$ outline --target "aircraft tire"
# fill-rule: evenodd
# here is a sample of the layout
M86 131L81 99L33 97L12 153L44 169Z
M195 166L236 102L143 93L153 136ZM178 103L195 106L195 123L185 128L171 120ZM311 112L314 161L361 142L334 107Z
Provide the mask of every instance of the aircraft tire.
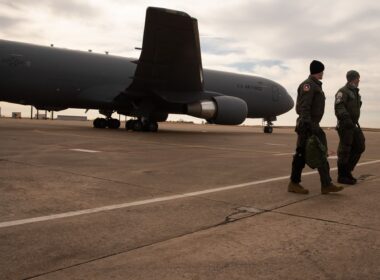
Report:
M273 128L269 126L265 126L264 129L264 133L272 134L271 133L273 132Z
M107 127L107 120L103 118L99 118L99 123L98 121L99 125L98 128L99 128L103 129Z
M133 120L129 120L128 121L127 120L125 124L125 128L128 132L128 130L132 130L132 126Z
M107 120L103 118L96 118L93 123L94 127L97 128L106 128L107 126Z
M116 119L108 119L107 122L107 126L111 129L118 129L120 126L120 121Z
M147 131L152 132L157 132L158 130L158 123L156 122L150 122L147 126Z
M135 120L133 121L131 126L133 131L142 131L143 129L143 123L139 120Z
M99 118L96 118L93 122L93 127L95 128L99 128Z

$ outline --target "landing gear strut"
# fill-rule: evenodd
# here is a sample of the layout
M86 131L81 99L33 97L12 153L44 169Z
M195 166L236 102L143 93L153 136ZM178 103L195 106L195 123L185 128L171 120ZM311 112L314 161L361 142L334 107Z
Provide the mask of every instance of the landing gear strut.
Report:
M277 120L276 119L276 117L271 117L269 118L265 118L264 117L263 122L264 124L266 121L266 125L264 127L264 133L271 134L273 131L273 121Z
M158 126L157 122L149 120L135 119L137 120L129 120L127 121L125 126L126 130L140 131L149 132L157 132L158 130Z

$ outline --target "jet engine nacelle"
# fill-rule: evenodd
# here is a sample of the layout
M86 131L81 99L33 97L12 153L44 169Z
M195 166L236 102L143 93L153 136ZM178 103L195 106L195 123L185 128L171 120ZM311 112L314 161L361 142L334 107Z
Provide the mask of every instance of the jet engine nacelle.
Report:
M242 123L246 118L248 113L248 109L247 105L245 101L239 98L230 96L217 96L210 100L203 100L192 104L188 104L187 109L187 114L197 117L206 119L208 122L217 124L228 125L237 125Z

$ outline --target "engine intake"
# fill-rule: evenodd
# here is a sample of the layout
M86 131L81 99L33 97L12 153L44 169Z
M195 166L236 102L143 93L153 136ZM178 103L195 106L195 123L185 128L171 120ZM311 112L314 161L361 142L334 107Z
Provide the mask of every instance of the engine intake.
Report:
M198 102L192 103L187 105L187 114L191 115L196 117L203 118L212 123L226 125L237 125L242 123L246 118L248 113L248 109L247 105L245 101L239 98L230 96L217 96L210 100L203 100Z

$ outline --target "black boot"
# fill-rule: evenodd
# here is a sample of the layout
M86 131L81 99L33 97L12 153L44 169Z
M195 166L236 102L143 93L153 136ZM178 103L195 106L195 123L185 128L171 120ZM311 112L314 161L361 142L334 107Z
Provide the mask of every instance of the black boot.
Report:
M356 185L357 182L357 179L353 176L351 172L348 173L348 178L354 181Z
M352 179L351 179L348 177L338 177L338 183L342 184L351 185L355 185L356 183L356 181Z
M338 167L337 165L338 169L338 178L341 177L346 177L345 170L346 170L345 165L338 162Z
M346 164L338 164L338 183L350 185L352 185L356 184L356 181L351 174L351 173L348 169Z

